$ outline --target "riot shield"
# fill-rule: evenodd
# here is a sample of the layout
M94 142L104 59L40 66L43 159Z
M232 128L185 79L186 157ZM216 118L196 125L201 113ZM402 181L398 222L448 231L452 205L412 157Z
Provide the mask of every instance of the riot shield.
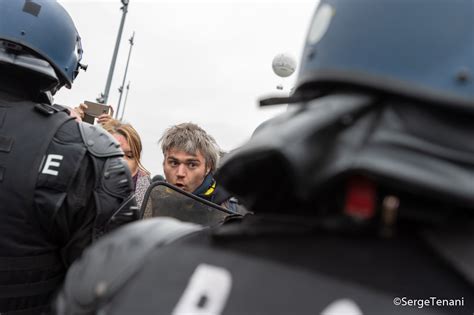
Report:
M241 215L237 214L206 200L184 191L166 182L154 182L148 187L141 210L142 216L147 213L146 217L164 217L162 216L172 217L182 221L196 223L205 226L215 226L221 224L230 217L240 217Z

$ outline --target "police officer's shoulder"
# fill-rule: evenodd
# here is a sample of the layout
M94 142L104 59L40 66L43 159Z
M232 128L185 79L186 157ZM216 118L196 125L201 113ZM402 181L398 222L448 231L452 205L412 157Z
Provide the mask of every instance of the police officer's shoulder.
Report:
M55 140L66 144L70 144L74 143L81 144L83 143L82 137L79 131L77 126L77 122L74 120L69 120L59 127L54 136Z
M120 145L113 137L113 136L100 126L96 125L92 125L85 123L79 123L79 127L82 138L88 150L93 156L98 157L102 157L123 156L123 152L120 147Z
M59 296L56 307L60 308L65 307L70 311L78 311L87 308L100 306L101 302L106 302L120 290L141 267L143 263L153 249L165 245L191 233L203 230L202 226L196 224L179 221L173 218L162 217L144 220L124 226L119 231L108 234L87 250L84 254L70 269L62 295ZM60 305L64 303L68 305Z

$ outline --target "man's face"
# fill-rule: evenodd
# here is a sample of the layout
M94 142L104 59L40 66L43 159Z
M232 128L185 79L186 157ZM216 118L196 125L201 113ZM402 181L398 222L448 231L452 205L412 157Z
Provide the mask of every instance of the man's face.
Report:
M167 181L183 190L191 193L199 187L210 170L206 165L205 160L200 151L198 151L194 154L190 154L184 151L174 149L170 149L165 154L163 165L164 173Z

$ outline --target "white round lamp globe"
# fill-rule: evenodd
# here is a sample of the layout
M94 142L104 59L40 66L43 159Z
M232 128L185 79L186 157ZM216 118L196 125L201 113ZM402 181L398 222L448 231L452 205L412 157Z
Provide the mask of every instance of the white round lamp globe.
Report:
M272 62L272 68L275 74L281 77L288 77L293 74L296 68L296 62L294 58L287 54L279 54L274 57L274 58Z

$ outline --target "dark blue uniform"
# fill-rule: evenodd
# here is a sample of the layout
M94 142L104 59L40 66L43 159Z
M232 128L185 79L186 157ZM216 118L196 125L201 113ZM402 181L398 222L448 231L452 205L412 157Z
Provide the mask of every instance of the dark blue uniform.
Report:
M48 306L50 299L61 283L68 267L94 239L117 226L135 219L137 215L129 171L121 158L123 154L118 144L100 128L77 122L58 107L26 100L10 89L8 93L3 92L0 85L0 251L0 310L2 314L9 311L28 310L33 314L37 314Z

